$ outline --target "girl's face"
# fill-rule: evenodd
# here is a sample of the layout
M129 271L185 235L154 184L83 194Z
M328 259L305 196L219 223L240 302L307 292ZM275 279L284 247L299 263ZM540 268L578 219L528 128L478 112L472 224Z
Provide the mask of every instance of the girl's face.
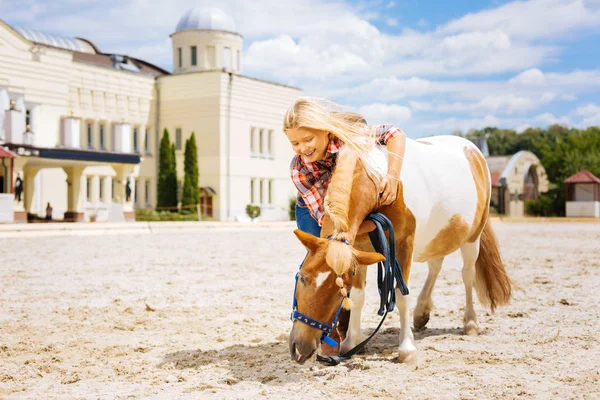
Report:
M326 154L329 142L329 137L328 132L306 128L293 128L287 130L286 134L295 152L299 155L304 156L307 161L314 162L324 159Z

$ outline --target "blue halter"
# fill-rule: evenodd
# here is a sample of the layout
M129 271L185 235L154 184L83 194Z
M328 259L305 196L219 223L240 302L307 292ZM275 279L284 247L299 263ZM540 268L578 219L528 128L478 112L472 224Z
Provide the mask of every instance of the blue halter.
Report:
M338 342L331 338L330 335L337 322L340 313L343 307L342 308L343 300L340 304L336 312L335 316L331 325L316 320L302 313L297 310L296 290L297 288L298 272L295 277L295 282L293 298L292 311L289 319L293 321L298 321L312 328L322 331L321 341L334 348L338 346ZM349 240L342 240L343 243L350 245ZM331 235L327 239L332 240ZM350 293L346 296L349 297Z

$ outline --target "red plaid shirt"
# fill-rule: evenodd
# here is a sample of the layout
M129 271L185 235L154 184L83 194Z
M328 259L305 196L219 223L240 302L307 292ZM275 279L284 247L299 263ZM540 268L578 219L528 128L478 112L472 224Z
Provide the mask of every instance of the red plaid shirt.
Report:
M323 203L332 173L335 167L338 153L344 143L337 138L333 138L329 142L326 154L324 159L316 162L312 162L306 161L305 157L298 155L293 157L290 167L291 178L299 193L298 200L302 199L309 210L314 219L321 225L325 213ZM386 144L390 138L395 137L402 132L398 128L392 125L381 125L376 127L376 134L379 144Z

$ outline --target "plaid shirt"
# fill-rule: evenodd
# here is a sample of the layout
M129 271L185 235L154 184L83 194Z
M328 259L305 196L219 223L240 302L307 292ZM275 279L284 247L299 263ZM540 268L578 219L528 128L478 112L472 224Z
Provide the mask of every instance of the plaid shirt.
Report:
M326 154L324 159L316 162L307 162L304 156L296 155L292 160L290 167L291 178L299 193L298 200L302 199L309 210L314 219L321 225L325 212L323 203L332 174L335 167L338 153L344 143L337 138L332 138L329 142ZM392 125L381 125L376 127L376 135L379 144L386 144L392 138L396 136L402 132L396 127Z

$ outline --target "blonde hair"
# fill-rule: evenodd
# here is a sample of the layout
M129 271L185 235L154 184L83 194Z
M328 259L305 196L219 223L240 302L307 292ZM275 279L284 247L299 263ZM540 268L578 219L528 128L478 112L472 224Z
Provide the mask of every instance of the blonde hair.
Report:
M331 101L325 99L306 97L301 97L287 111L284 118L283 131L285 132L290 129L303 128L327 132L338 138L346 145L356 151L360 158L367 155L376 143L376 136L374 130L369 127L364 117L357 113L346 110L341 106Z

